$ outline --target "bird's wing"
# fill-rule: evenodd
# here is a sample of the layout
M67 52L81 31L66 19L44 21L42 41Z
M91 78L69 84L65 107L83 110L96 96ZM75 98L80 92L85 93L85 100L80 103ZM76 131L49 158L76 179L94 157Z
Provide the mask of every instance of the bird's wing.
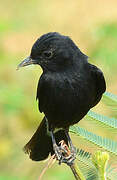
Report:
M36 100L38 100L38 105L40 113L41 112L43 112L43 108L42 107L44 104L44 97L43 99L44 95L43 97L44 87L43 82L40 76L40 79L38 83L37 90Z
M94 105L98 103L96 102L99 102L100 98L101 100L102 95L106 90L106 84L104 76L102 71L94 65L90 64L89 63L90 67L91 74L95 82L96 88L96 96Z

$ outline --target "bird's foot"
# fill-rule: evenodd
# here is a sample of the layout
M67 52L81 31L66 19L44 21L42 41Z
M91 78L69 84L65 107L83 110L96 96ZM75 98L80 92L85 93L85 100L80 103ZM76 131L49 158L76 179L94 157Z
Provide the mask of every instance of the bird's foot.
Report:
M60 165L61 163L61 161L63 154L61 147L56 145L55 143L54 146L53 146L56 158L59 162Z
M76 152L77 152L75 147L72 147L71 152L70 150L64 141L61 141L60 144L60 151L62 152L61 157L59 161L59 164L64 163L65 163L70 166L73 164L76 158Z
M68 156L62 156L59 162L59 164L64 163L68 165L69 166L73 165L74 162L76 158L77 157L73 155L75 154L71 154Z
M59 161L59 166L61 163L65 163L70 166L73 164L76 157L76 154L75 153L71 153L68 147L65 143L61 141L60 144L62 145L58 146L55 144L54 145L55 156L58 161Z
M77 153L77 148L73 146L70 148L70 150L71 154L76 157Z

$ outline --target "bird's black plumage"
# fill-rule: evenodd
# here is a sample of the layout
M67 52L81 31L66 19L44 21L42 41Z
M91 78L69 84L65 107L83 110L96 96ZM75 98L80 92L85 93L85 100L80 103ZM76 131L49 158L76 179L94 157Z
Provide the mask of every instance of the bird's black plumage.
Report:
M39 38L34 44L31 51L30 58L31 63L35 64L39 64L42 68L43 72L40 78L37 89L37 96L39 107L40 112L43 112L48 121L48 129L44 118L40 126L29 142L25 147L25 151L30 152L31 159L36 160L41 160L46 158L49 153L53 153L52 142L47 130L53 131L57 128L63 128L54 134L56 139L57 143L63 139L67 142L67 138L65 134L64 129L68 129L70 125L72 125L80 121L87 113L87 112L99 102L106 88L105 80L102 71L98 68L88 62L88 57L80 51L80 50L68 36L64 36L54 32L43 35ZM18 66L26 66L25 61Z

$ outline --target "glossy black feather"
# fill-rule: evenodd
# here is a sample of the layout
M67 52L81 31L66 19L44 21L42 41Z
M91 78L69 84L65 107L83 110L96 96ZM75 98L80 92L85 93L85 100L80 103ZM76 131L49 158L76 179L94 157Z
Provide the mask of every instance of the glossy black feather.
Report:
M43 112L48 120L49 130L57 128L69 128L69 126L74 124L78 122L86 115L89 110L99 102L102 96L106 89L105 79L101 70L92 64L88 63L88 57L83 53L80 50L69 37L61 35L58 33L49 33L44 35L36 41L32 48L30 57L35 60L42 68L43 72L40 78L37 89L37 96L39 108L40 112ZM26 151L30 151L30 155L31 159L36 160L41 160L47 158L48 154L53 152L52 144L51 139L47 134L46 122L43 120L37 131L34 135L29 143L25 147ZM57 141L63 139L67 141L64 131L57 131L56 137ZM45 56L45 52L51 52L52 56L48 57Z
M47 129L47 125L46 120L44 117L38 128L30 140L24 147L24 149L25 153L29 154L29 156L32 160L36 161L40 161L46 159L50 153L52 155L54 154L52 142L51 137ZM64 131L62 130L60 130L54 133L57 144L58 145L61 140L64 140L67 145L68 143L67 138Z

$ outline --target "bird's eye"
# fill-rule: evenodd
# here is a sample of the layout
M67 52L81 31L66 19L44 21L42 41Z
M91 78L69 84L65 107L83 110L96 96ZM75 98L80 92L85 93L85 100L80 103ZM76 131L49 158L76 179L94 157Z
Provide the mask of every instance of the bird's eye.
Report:
M52 51L44 51L43 54L46 58L51 58L53 54Z

